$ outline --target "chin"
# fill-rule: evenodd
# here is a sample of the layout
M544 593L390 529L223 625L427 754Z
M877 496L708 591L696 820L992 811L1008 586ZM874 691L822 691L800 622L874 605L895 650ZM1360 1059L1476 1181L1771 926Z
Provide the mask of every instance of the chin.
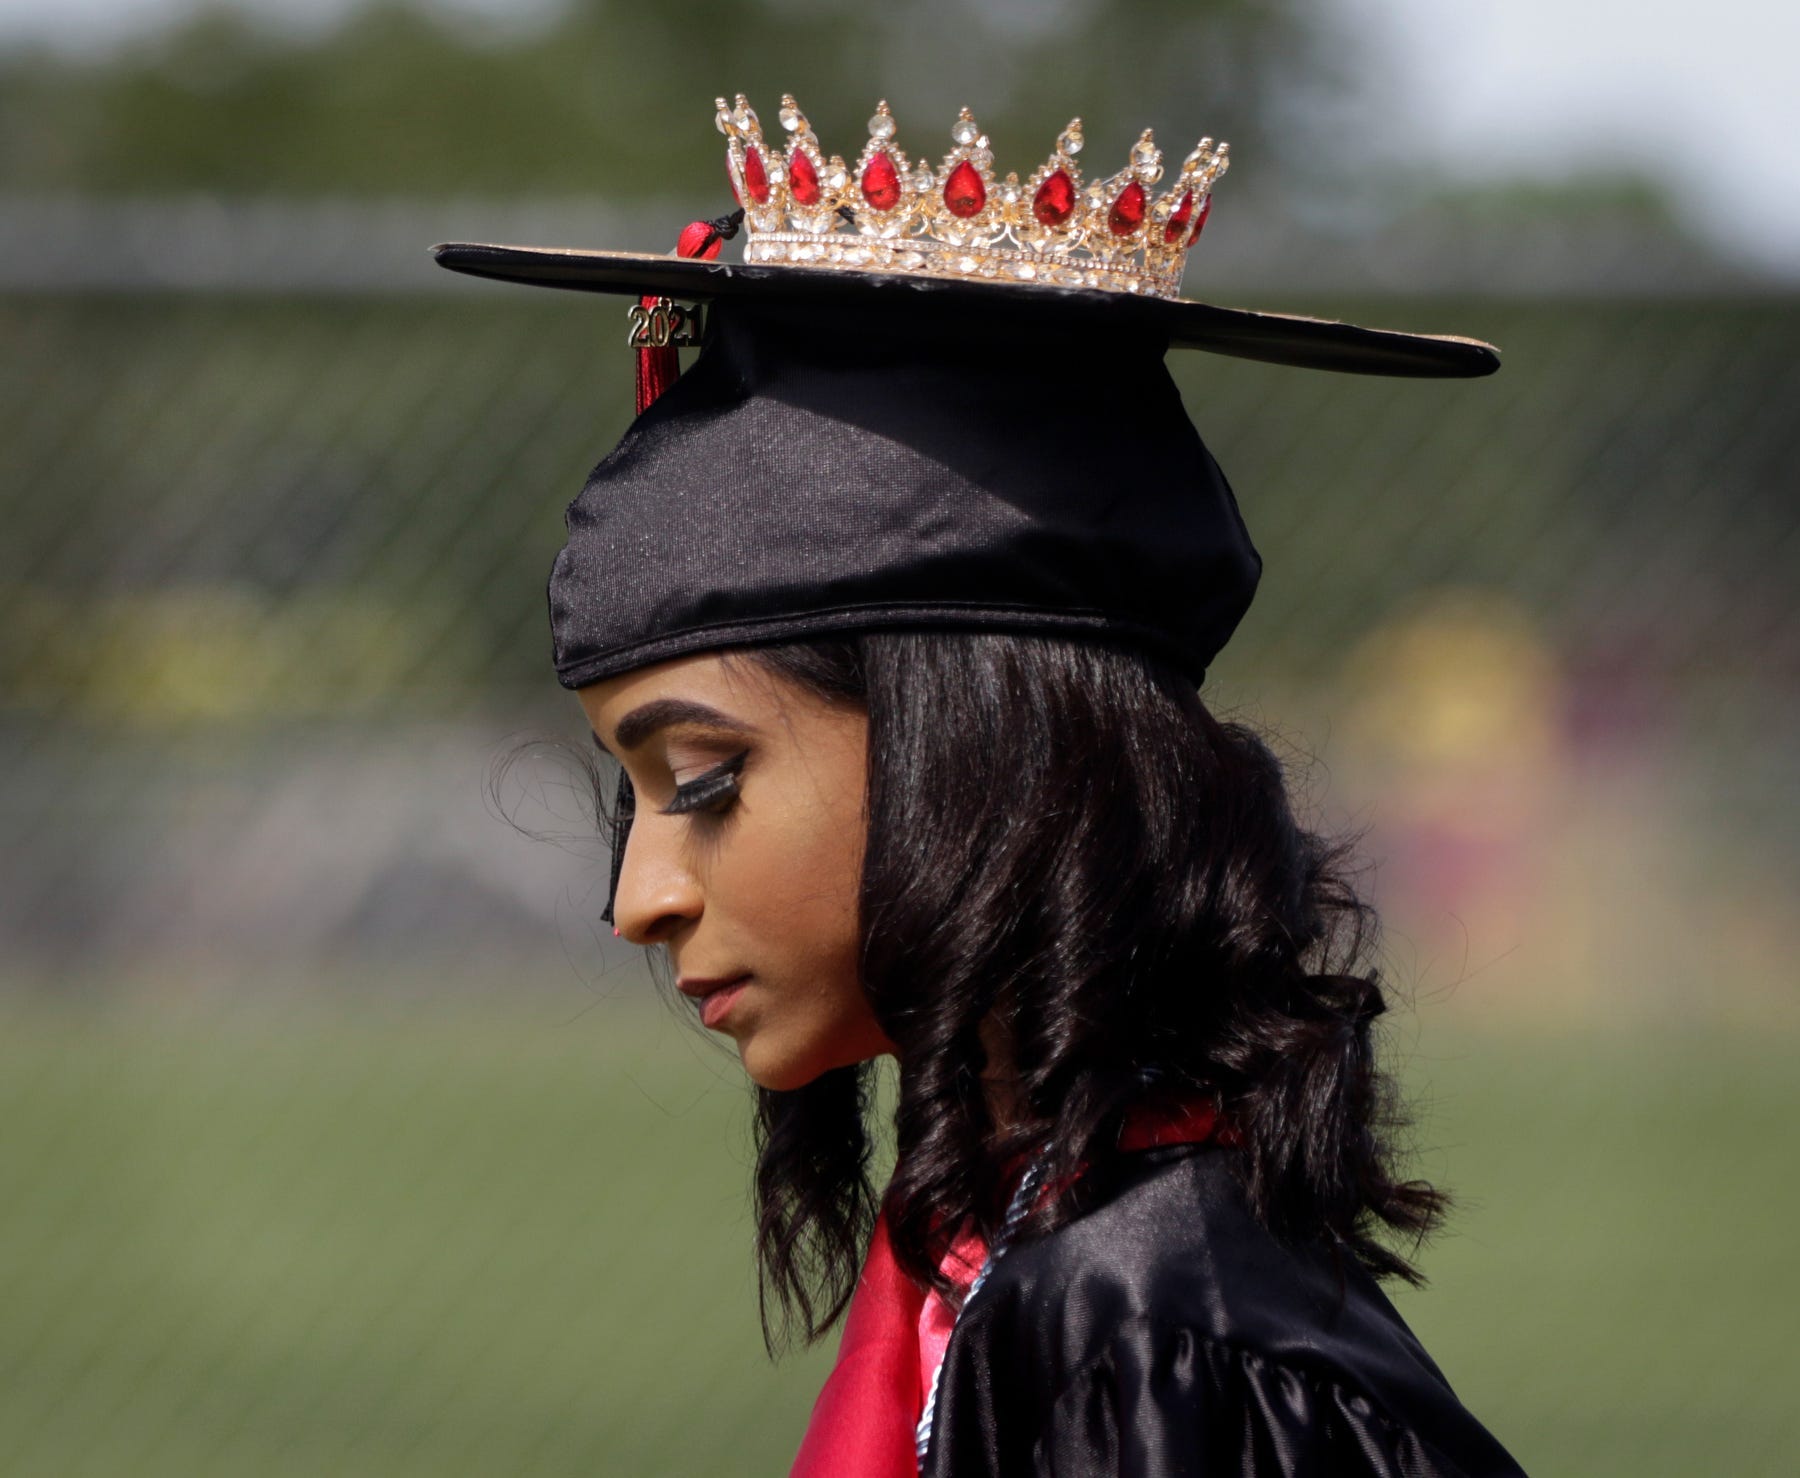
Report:
M741 1061L749 1077L760 1088L775 1092L791 1092L805 1087L835 1068L854 1065L876 1055L841 1049L836 1052L815 1050L797 1052L788 1050L753 1033L739 1044Z
M800 1060L772 1053L758 1052L753 1045L747 1045L742 1053L742 1061L748 1075L759 1088L775 1092L790 1092L805 1087L829 1070L829 1064Z

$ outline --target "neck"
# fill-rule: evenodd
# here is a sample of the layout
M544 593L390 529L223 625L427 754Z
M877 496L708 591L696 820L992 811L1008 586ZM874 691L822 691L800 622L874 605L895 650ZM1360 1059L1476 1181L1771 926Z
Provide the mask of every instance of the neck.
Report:
M982 1079L990 1116L996 1128L1003 1130L1012 1126L1021 1118L1022 1098L1013 1057L1010 1036L995 1014L990 1014L981 1025L980 1034L986 1058Z

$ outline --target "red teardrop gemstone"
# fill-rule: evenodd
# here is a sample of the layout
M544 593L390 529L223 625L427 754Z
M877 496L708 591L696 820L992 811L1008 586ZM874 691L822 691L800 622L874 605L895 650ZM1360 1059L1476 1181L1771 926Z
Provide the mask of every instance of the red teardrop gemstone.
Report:
M1189 247L1198 239L1209 217L1212 206L1212 198L1209 193L1201 202L1188 243Z
M801 150L796 150L790 158L790 194L793 201L801 206L812 206L817 204L821 197L821 190L816 170L809 155Z
M1134 180L1127 185L1113 203L1108 220L1109 230L1116 236L1130 236L1142 226L1146 209L1146 193L1142 184Z
M1032 207L1034 218L1046 227L1060 226L1069 220L1074 211L1075 195L1073 182L1066 171L1058 169L1043 180L1034 197Z
M747 146L745 150L744 170L745 186L755 203L762 204L767 203L770 197L770 188L760 151L754 146Z
M1166 244L1176 244L1183 241L1193 210L1194 200L1193 193L1190 189L1182 197L1175 211L1171 213L1164 227L1163 237Z
M891 210L898 204L900 197L900 184L893 160L887 152L881 151L872 156L861 177L860 186L863 196L874 209L881 211Z
M951 171L943 189L945 205L953 216L965 219L979 214L986 202L986 190L980 175L970 161L964 160Z

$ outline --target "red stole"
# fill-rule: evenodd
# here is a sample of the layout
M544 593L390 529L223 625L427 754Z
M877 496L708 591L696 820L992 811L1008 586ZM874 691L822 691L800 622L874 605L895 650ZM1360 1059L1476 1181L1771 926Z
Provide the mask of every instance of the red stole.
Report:
M790 1478L918 1478L915 1433L931 1378L942 1359L955 1314L939 1296L919 1288L898 1268L884 1215L877 1219L866 1260L848 1311L837 1359L816 1402ZM1203 1142L1214 1134L1217 1115L1212 1103L1196 1100L1173 1109L1142 1110L1130 1116L1119 1139L1120 1150L1133 1151L1174 1144ZM980 1239L967 1235L955 1242L942 1267L952 1279L966 1288L986 1256ZM1237 1138L1221 1128L1221 1142Z

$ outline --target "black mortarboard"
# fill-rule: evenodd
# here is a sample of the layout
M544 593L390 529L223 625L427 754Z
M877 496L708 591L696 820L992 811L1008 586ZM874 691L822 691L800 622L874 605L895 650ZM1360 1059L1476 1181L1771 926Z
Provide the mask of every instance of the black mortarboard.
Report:
M1183 257L1199 232L1225 152L1203 140L1168 193L1153 203L1142 183L1162 174L1140 139L1131 164L1058 220L1080 135L1074 124L1032 180L1032 218L1011 179L1008 205L966 109L935 195L896 151L884 104L854 181L830 196L818 183L831 170L789 98L782 121L796 135L783 162L768 152L742 98L735 114L719 104L733 182L750 220L749 265L694 258L736 223L690 227L680 257L458 244L434 249L444 267L503 280L708 304L699 359L641 413L567 510L568 537L548 587L557 673L571 689L657 661L715 648L884 628L992 629L1060 633L1150 647L1198 681L1247 608L1261 568L1227 483L1190 422L1163 359L1170 346L1356 373L1481 376L1499 365L1490 345L1216 307L1173 297ZM1043 233L1081 229L1095 257L1044 248ZM887 216L906 227L884 237L859 230ZM971 244L970 225L989 228L988 245ZM831 205L860 187L857 209Z

